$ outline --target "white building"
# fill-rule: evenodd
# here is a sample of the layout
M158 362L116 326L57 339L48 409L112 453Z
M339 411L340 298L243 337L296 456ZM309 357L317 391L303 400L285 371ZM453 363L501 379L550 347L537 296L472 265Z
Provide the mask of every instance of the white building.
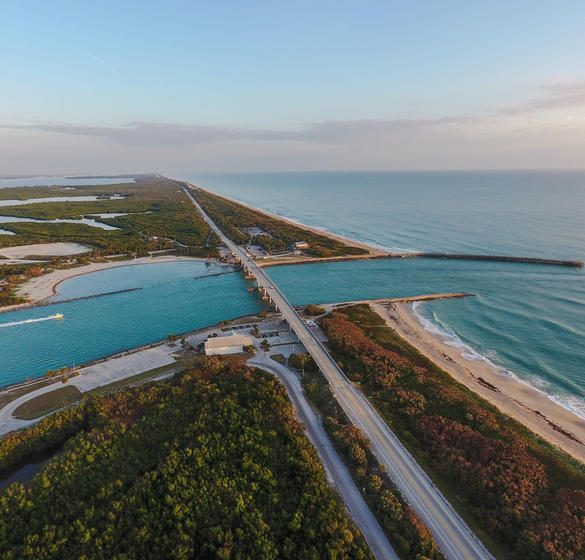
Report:
M232 331L230 335L210 338L209 337L205 343L205 355L226 354L234 354L244 352L244 347L253 345L253 340L249 337L241 334L237 334Z
M294 249L299 250L308 249L309 247L309 243L305 241L298 241L293 244Z

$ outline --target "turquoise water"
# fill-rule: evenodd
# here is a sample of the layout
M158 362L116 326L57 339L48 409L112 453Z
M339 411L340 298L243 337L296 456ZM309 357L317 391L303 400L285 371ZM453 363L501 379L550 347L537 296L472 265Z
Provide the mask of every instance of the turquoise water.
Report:
M584 259L585 251L585 171L573 172L458 172L278 173L187 176L183 178L220 193L287 217L337 233L399 251L420 250ZM477 294L475 298L418 304L416 312L426 328L461 348L463 354L478 359L487 359L543 390L585 416L585 273L563 268L506 263L418 260L409 259L402 261L373 261L272 268L269 273L295 303L412 295L437 292L468 291Z
M211 189L304 222L384 246L433 251L460 251L582 258L585 248L585 173L420 173L276 174L187 178ZM399 259L317 264L266 269L294 304L459 291L473 292L477 297L420 304L416 310L428 330L435 331L473 359L487 359L547 392L585 417L585 273L566 268L505 263L419 259ZM85 362L129 348L260 309L256 297L247 293L245 281L237 274L193 280L193 276L218 270L219 266L196 262L123 267L71 279L60 285L61 299L142 286L139 291L0 315L0 386L43 374L47 369ZM66 314L63 321L47 319L57 311ZM7 327L2 325L31 319L46 319Z
M192 277L226 270L224 266L197 261L192 262L160 263L120 267L72 278L59 285L59 300L129 288L141 287L138 291L32 309L0 314L0 385L5 385L46 374L46 370L83 363L123 350L158 340L172 333L182 333L232 318L258 311L260 307L257 298L247 292L246 282L238 273L198 279ZM55 320L48 318L56 313L64 313L64 320ZM44 319L34 322L24 322L32 319Z
M471 267L469 262L428 259L394 259L390 260L354 261L267 268L267 272L296 306L313 302L324 303L373 298L414 296L427 293L464 292L476 294L469 298L420 304L417 310L424 320L432 319L426 326L473 359L486 358L553 395L585 416L584 344L585 340L585 284L582 274L569 268L477 261ZM550 292L550 285L555 285L555 293Z

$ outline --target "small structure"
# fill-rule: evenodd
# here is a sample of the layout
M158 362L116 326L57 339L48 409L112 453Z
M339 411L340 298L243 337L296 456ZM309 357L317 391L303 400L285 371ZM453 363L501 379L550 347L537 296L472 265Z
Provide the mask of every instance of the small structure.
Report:
M253 345L253 340L249 337L241 334L237 334L232 331L230 335L218 337L208 338L205 344L205 355L228 354L234 354L244 352L244 347Z
M296 250L301 250L310 248L309 247L309 243L305 241L298 241L293 244L293 248Z

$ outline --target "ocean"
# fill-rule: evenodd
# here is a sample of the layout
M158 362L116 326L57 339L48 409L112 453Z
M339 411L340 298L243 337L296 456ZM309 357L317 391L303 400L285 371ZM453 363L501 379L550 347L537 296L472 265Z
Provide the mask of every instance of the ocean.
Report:
M395 251L451 252L582 259L585 255L585 171L558 172L542 171L487 172L410 172L280 173L193 175L181 177L203 187L291 219ZM475 294L473 298L416 304L414 310L424 327L460 349L467 358L489 361L505 375L514 375L585 417L585 273L568 268L512 263L419 259L360 261L284 267L267 269L294 304L412 295L437 292L465 291Z
M448 251L583 259L585 251L585 173L522 172L506 173L300 173L184 176L193 183L281 215L363 241L397 250ZM440 336L474 360L488 360L505 375L515 375L585 417L585 272L562 267L481 261L456 261L425 259L395 259L327 263L268 268L268 272L294 304L405 296L442 292L463 291L476 294L471 298L417 304L415 311L426 328ZM59 285L62 299L136 287L142 290L45 307L0 314L0 386L43 375L47 369L78 364L167 337L262 309L241 275L233 274L195 280L193 276L219 271L219 266L195 262L150 264L117 268L73 278ZM65 314L64 320L29 320L44 319L57 312Z

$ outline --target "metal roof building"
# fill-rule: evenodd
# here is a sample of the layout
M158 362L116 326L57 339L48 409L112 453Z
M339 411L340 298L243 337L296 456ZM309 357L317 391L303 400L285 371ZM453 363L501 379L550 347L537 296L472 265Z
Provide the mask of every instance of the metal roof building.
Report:
M252 339L248 336L237 334L232 331L231 335L209 338L205 343L205 355L224 354L234 354L243 352L245 346L253 345Z

